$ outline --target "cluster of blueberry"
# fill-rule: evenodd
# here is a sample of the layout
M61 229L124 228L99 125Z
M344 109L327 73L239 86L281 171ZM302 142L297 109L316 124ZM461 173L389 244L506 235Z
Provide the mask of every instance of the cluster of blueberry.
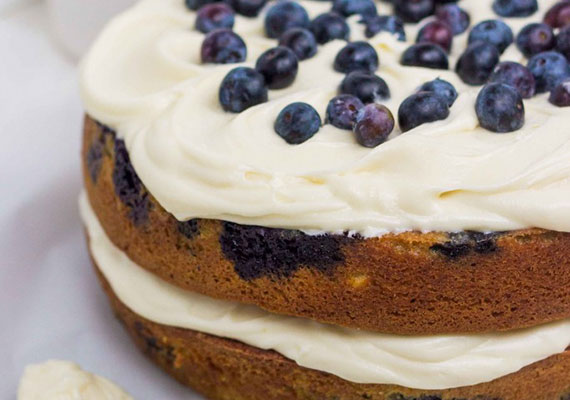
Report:
M395 15L378 15L373 0L333 0L331 11L320 15L311 21L305 9L295 1L281 0L270 8L265 17L265 30L267 37L279 39L279 45L263 53L257 61L255 68L239 67L230 71L220 85L219 98L224 110L237 113L268 100L268 89L280 89L291 85L297 75L298 62L315 56L318 45L336 39L349 40L350 30L345 18L355 14L360 16L368 38L380 32L387 31L405 41L404 22L419 22L428 16L436 16L419 31L416 41L401 56L401 65L438 69L449 69L448 54L452 47L454 36L464 32L470 27L470 16L453 0L392 0ZM546 13L544 23L527 24L515 38L511 28L499 19L484 21L474 26L469 33L467 48L458 60L455 71L467 85L485 85L477 97L476 110L481 126L493 132L513 132L524 125L524 98L529 98L538 93L551 92L550 101L557 106L570 106L570 0L563 0ZM375 74L379 66L378 54L370 44L364 41L348 42L336 56L333 67L346 75L340 86L340 93L329 102L326 112L326 122L341 129L353 130L358 143L368 147L374 147L384 142L394 128L394 118L390 110L377 102L390 98L390 91L384 80ZM195 28L207 34L202 46L202 62L207 63L236 63L246 60L247 49L243 40L233 31L234 11L247 16L256 16L268 0L186 0L188 7L198 10ZM455 88L448 82L438 79L423 85L418 91L403 102L398 110L398 122L403 132L425 123L447 118L451 106L457 96ZM290 144L304 143L319 130L322 123L318 112L307 103L293 103L284 108L275 121L275 131ZM495 0L492 8L500 17L528 17L538 10L537 0ZM513 42L526 57L530 58L527 66L512 62L500 62L500 56Z

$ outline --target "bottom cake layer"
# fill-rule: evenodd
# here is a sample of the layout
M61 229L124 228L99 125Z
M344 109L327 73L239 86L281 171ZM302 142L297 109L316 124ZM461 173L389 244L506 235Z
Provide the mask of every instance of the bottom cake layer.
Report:
M231 340L217 337L190 330L161 325L148 320L134 313L119 300L100 271L96 268L98 276L116 314L140 349L164 370L182 383L204 394L207 398L217 400L291 400L295 399L360 400L364 399L375 400L570 400L570 350L528 366L517 372L487 383L448 390L428 391L404 388L392 385L372 385L352 383L330 374L301 367L275 352L262 350Z

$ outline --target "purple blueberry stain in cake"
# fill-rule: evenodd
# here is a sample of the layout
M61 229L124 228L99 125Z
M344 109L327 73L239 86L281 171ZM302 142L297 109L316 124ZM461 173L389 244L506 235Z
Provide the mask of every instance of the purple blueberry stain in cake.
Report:
M344 235L309 235L297 230L292 230L241 225L228 222L223 222L223 231L219 238L222 251L226 258L233 263L236 273L243 279L248 281L263 277L286 278L294 275L296 271L303 267L314 269L326 273L343 263L345 259L342 249L343 244L358 240Z
M192 239L198 235L199 233L199 229L198 220L196 219L190 219L192 220L184 221L177 221L177 228L180 233L188 239Z
M87 151L86 158L87 171L93 183L97 184L98 177L102 167L103 161L103 157L105 154L105 149L107 137L115 138L115 133L111 129L104 125L97 123L98 130L98 135L94 138Z
M145 345L145 349L144 350L147 354L156 355L167 360L168 364L172 366L174 365L176 359L176 355L174 353L174 349L172 346L164 344L150 332L150 330L140 321L136 321L134 324L134 328L136 333L143 341Z
M221 64L239 63L245 61L247 54L247 48L245 43L242 38L231 30L222 28L209 32L206 36L201 47L201 59L202 63Z
M357 41L349 43L339 51L334 61L334 69L338 72L347 74L351 72L360 70L364 71L373 72L377 70L380 62L376 51L368 42L362 41Z
M270 38L279 38L283 33L292 28L308 28L309 24L309 17L307 12L301 5L296 2L290 1L281 1L272 6L267 13L264 21L266 36Z
M358 22L365 24L365 35L367 38L371 38L382 32L388 32L395 36L400 41L406 41L406 35L403 21L396 16L386 15L375 15L375 16L362 19L362 20Z
M492 232L488 233L482 232L466 231L464 232L456 232L448 234L449 240L445 242L434 245L430 247L431 250L444 256L451 259L455 259L466 256L472 253L483 254L487 254L492 253L498 250L497 239L501 234L501 232Z
M135 226L140 226L148 221L148 214L150 207L150 201L141 181L131 164L129 155L123 140L116 139L114 149L114 167L112 177L115 189L115 193L124 205L129 208L129 217L133 222Z
M445 70L449 69L449 64L448 57L444 49L439 45L431 43L418 43L407 48L404 52L401 57L400 63L405 66L410 66L434 69L441 69Z

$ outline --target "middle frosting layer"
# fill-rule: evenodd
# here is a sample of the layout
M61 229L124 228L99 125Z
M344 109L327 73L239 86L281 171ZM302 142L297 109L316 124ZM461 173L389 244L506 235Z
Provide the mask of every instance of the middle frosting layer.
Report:
M80 200L80 210L89 235L91 253L101 271L120 300L135 313L154 322L198 331L237 340L261 349L274 350L304 367L327 372L356 383L395 384L411 388L434 390L473 385L499 378L552 355L563 352L570 342L570 321L567 320L534 328L503 333L475 335L454 335L414 337L381 334L338 327L319 323L307 319L276 315L252 306L217 300L177 288L163 281L134 263L107 238L84 193Z
M285 90L270 90L269 101L237 114L223 112L218 100L218 89L225 74L238 64L222 65L200 64L199 53L204 35L192 29L196 15L185 8L182 0L145 0L109 24L84 61L81 81L83 96L89 115L115 129L126 142L134 166L142 181L163 207L181 221L196 217L221 219L245 224L335 232L356 231L366 236L411 229L453 231L465 230L496 231L535 227L570 232L570 136L568 111L550 105L545 94L526 101L526 122L522 130L508 134L495 134L480 128L473 106L479 89L465 86L454 72L400 66L399 57L415 38L417 26L407 26L408 42L399 42L389 34L380 34L369 41L379 53L381 65L377 73L387 81L393 97L385 103L395 114L400 103L423 83L439 76L456 85L460 95L446 120L420 126L371 150L358 145L351 133L326 125L310 140L299 146L288 145L272 130L276 116L289 103L299 101L310 103L323 116L328 101L335 96L343 75L333 70L333 59L346 42L336 40L320 47L316 56L299 64L299 73L293 85ZM237 17L234 30L243 37L249 50L245 65L253 65L260 53L278 43L264 36L262 12L259 18ZM472 25L484 19L496 17L491 8L492 0L462 2L471 15ZM529 18L507 20L516 32L527 23L538 20L554 0L540 0L540 11ZM312 18L330 9L330 2L300 1ZM465 47L467 34L456 37L450 60L452 66ZM362 39L364 28L356 16L349 18L352 40ZM513 45L505 53L501 60L525 61ZM381 14L391 13L390 6L382 2L378 7Z

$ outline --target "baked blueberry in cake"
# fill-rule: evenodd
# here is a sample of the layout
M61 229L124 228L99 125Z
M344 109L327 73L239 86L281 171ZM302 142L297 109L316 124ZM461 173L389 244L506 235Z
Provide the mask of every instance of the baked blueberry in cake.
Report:
M212 399L563 400L570 398L570 118L570 8L567 0L436 0L226 1L143 0L108 24L81 65L81 88L86 110L83 147L84 191L80 203L92 260L113 309L141 350L173 377Z

